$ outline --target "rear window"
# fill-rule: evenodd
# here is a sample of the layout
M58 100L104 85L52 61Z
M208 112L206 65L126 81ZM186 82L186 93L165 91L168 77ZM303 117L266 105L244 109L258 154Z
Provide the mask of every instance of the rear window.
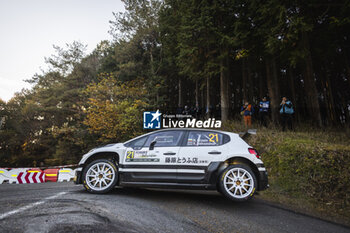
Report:
M223 139L224 137L222 133L215 132L211 131L191 131L188 136L186 144L188 146L215 146L222 145L224 140Z

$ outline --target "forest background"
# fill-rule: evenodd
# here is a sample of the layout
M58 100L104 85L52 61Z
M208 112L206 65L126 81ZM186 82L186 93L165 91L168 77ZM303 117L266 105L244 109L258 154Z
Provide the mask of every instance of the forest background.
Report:
M236 132L244 130L241 123L240 108L245 100L257 106L262 97L267 96L271 102L270 123L268 129L258 126L258 136L252 139L251 143L263 152L275 189L271 190L275 197L285 193L294 197L306 197L337 210L336 212L349 216L350 192L350 150L349 146L350 104L350 1L307 0L285 1L271 0L264 1L250 0L192 0L188 1L172 0L124 0L125 12L115 12L110 22L110 33L114 39L101 41L91 53L86 54L86 45L76 41L63 47L54 46L56 53L45 59L50 68L34 75L29 81L33 88L24 90L7 102L0 100L0 166L9 167L70 164L78 162L82 154L98 145L126 140L146 132L142 127L142 111L159 109L163 112L175 113L186 106L190 109L198 108L197 117L203 118L214 117L223 121L223 129ZM285 133L280 132L279 106L282 96L287 96L292 102L295 110L294 119L295 131Z

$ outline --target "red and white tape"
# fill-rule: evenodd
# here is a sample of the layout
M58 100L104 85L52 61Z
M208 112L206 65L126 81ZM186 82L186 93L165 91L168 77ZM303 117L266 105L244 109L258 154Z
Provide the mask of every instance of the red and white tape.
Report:
M69 165L55 166L39 167L23 167L20 169L28 169L26 170L33 169L38 169L42 170L49 169L53 169L57 168L58 169L72 167L77 167L80 165L76 164L73 164ZM18 168L0 168L0 169L4 169L9 170L16 169Z

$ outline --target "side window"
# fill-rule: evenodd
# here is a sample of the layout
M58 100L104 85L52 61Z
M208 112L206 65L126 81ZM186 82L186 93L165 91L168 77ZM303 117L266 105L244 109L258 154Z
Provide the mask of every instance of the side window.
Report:
M215 146L222 145L223 139L223 135L220 133L209 131L191 131L188 136L186 145L189 146Z
M163 132L155 133L149 136L147 141L145 145L143 146L148 147L152 141L156 141L155 147L164 147L177 146L180 140L182 135L183 135L183 131L167 131Z
M135 148L140 148L144 145L146 140L147 140L148 137L141 137L141 138L134 140L130 142L126 145L124 146Z

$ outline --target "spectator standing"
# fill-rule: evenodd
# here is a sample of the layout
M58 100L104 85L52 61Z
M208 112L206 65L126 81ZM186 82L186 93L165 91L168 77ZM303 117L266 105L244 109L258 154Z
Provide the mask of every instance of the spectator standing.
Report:
M191 114L190 113L190 110L188 106L186 104L183 110L182 114L187 115Z
M247 101L246 101L244 105L241 108L241 115L243 116L245 127L251 127L252 123L252 116L254 112L254 109L252 105Z
M176 110L176 114L182 114L183 109L182 108L179 104L178 107Z
M292 102L285 97L283 97L280 106L280 112L282 120L282 128L284 132L286 128L287 125L290 130L294 129L293 128L292 123L292 117L294 113L294 111L293 107Z
M259 106L259 114L260 124L266 127L267 127L267 120L269 112L270 105L270 101L267 100L267 97L263 97L262 101L260 101Z
M201 114L200 113L200 108L198 103L196 103L196 107L195 105L193 112L194 112L194 117L197 119L199 119Z

